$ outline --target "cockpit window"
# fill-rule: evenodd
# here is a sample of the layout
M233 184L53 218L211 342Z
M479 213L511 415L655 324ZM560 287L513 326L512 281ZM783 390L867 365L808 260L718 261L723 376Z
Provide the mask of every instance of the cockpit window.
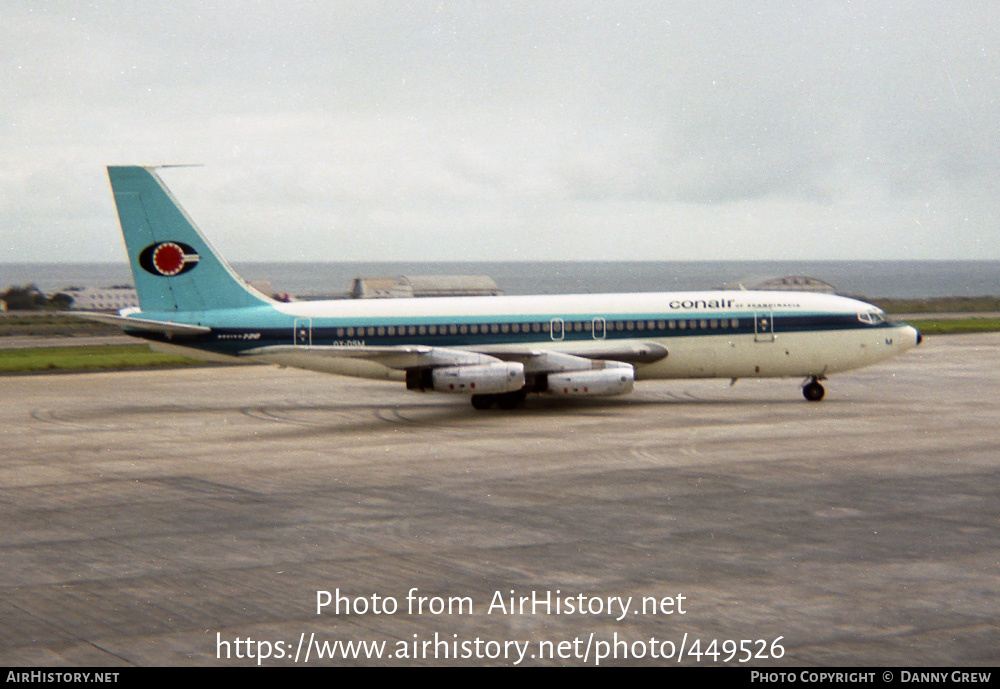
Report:
M871 310L873 311L862 312L857 314L859 321L872 325L878 325L886 322L885 314L880 310Z

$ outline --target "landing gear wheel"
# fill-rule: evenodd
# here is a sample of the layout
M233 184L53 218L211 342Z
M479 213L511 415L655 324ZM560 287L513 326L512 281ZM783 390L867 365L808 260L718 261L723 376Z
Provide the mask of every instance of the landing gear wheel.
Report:
M479 410L489 410L497 401L497 395L481 394L478 395L472 395L471 399L471 403L474 409Z
M526 398L526 393L520 390L512 392L504 393L497 396L497 400L499 408L505 410L512 410L518 407Z
M812 402L817 402L823 399L825 392L825 388L814 378L811 382L803 387L803 394L806 400Z

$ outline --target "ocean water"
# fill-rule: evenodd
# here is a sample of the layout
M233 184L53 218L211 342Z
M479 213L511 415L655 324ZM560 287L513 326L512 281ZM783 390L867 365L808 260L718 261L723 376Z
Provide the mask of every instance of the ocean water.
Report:
M299 295L341 296L349 291L355 277L410 275L489 275L506 294L547 294L702 290L757 281L761 278L788 275L806 275L831 283L839 293L866 297L917 298L941 296L969 296L1000 295L1000 261L722 261L686 262L496 262L474 263L442 262L399 263L237 263L232 267L247 281L269 281L275 291ZM104 287L133 283L127 264L87 263L0 263L0 290L9 285L35 284L46 293L70 286Z

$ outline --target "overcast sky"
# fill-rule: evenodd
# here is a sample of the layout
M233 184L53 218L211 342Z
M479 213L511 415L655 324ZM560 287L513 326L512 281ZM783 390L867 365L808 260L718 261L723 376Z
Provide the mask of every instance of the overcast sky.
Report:
M609 2L287 2L3 1L0 8L0 261L121 261L125 258L104 166L111 164L201 163L205 167L163 170L160 175L210 239L230 260L879 259L1000 258L1000 2Z

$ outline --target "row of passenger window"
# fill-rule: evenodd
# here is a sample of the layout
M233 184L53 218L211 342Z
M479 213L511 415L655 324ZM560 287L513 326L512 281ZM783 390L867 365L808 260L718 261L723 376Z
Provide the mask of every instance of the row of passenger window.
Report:
M736 329L740 327L738 319L651 320L607 321L602 320L564 322L558 319L550 322L513 323L388 326L377 326L338 328L336 337L444 335L528 333L549 333L557 337L562 333L582 332L593 333L595 337L601 337L607 332L687 330L685 329Z

